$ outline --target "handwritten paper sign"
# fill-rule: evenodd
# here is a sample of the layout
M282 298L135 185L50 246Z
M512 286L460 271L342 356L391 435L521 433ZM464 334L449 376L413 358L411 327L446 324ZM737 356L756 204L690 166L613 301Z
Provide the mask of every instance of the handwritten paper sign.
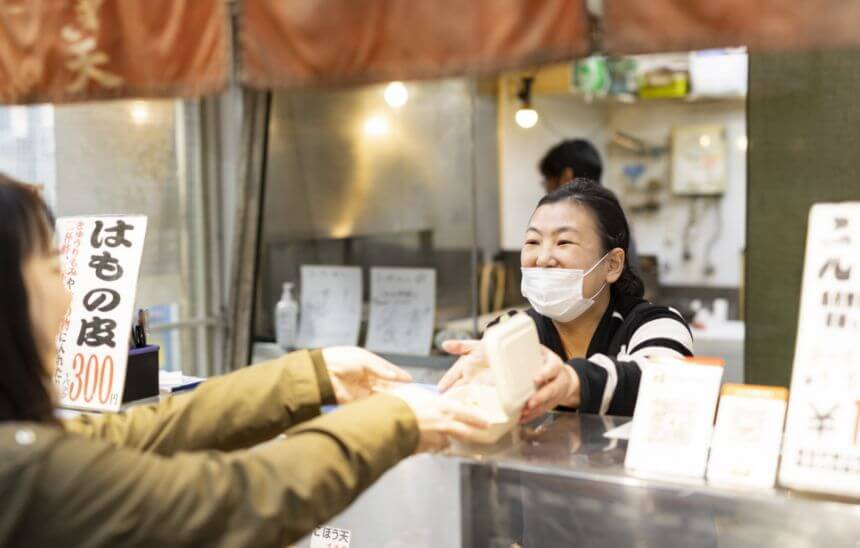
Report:
M301 265L301 302L298 346L304 348L314 348L337 345L356 345L358 342L362 310L362 270L357 267L317 266Z
M311 537L310 548L349 548L351 541L351 531L344 529L326 527L322 527L314 530Z
M436 271L431 269L387 268L371 268L371 297L368 332L366 347L372 351L417 355L429 355L431 347L434 327L435 309Z
M783 454L779 478L782 485L799 489L832 493L848 496L860 496L860 213L860 203L814 205L810 212L797 336Z
M71 295L71 305L64 319L59 336L55 379L60 396L60 405L83 410L118 411L121 405L126 373L132 317L139 271L148 218L141 216L104 216L100 217L70 217L57 219L60 256L64 282Z
M723 368L719 366L698 364L672 359L660 359L647 363L642 373L629 444L625 462L626 468L648 475L675 475L701 478L705 476L708 454Z
M773 487L776 479L786 411L788 392L785 388L777 387L731 384L725 384L722 390L708 467L707 476L710 482L733 485L768 488Z

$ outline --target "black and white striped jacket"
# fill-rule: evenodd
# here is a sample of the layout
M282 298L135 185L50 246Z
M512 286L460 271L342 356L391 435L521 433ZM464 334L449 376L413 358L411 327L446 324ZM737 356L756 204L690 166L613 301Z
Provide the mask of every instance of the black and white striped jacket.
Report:
M642 299L618 294L613 289L609 307L599 323L590 343L587 354L588 358L576 358L568 360L559 334L551 320L530 309L528 313L535 321L541 343L560 356L576 371L581 383L581 412L626 416L632 416L635 407L641 375L641 360L646 357L666 356L680 357L693 355L693 340L691 331L679 313L673 309L652 304Z

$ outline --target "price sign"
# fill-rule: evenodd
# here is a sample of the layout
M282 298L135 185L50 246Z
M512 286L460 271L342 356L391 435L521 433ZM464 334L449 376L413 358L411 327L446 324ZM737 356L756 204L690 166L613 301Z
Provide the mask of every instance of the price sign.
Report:
M351 531L344 529L326 527L322 527L314 530L311 539L311 548L349 548L351 540Z
M105 216L101 217L70 217L57 219L60 257L64 282L72 298L59 333L55 379L61 406L85 410L119 411L122 401L135 296L147 222L145 216Z
M707 365L672 359L663 358L656 360L651 360L643 370L625 463L625 467L645 475L676 475L700 478L705 475L708 454L723 368L717 365Z
M818 204L810 210L798 327L783 455L779 478L781 484L790 487L856 497L860 495L860 367L860 203Z
M769 488L775 484L785 418L788 392L785 388L779 387L727 384L722 389L707 475L709 481L734 485Z

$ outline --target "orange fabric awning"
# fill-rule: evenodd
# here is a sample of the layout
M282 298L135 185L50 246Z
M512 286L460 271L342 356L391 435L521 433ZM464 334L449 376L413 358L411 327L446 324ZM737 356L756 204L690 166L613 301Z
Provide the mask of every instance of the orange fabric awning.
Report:
M582 0L247 0L243 0L239 35L242 83L257 88L356 84L382 81L482 74L585 56L588 52L588 24Z
M731 46L746 46L753 51L805 49L817 49L860 45L860 2L840 0L606 0L604 4L603 37L604 50L610 54L627 54L695 50Z
M591 46L590 27L584 0L240 0L236 35L240 83L257 89L361 84L381 81L482 75L586 56ZM230 31L226 0L0 0L0 103L69 102L128 97L195 96L222 90L231 74ZM647 0L604 0L601 24L601 49L608 54L678 51L745 45L754 51L860 46L860 2L837 0Z
M227 11L224 0L0 0L0 103L68 102L123 97L159 97L200 95L220 90L227 82L229 62L229 43Z

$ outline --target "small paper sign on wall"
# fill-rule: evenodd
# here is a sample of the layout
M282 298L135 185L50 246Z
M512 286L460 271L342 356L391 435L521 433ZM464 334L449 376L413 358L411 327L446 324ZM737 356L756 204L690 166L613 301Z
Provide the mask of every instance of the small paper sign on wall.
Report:
M360 267L301 265L301 301L298 346L304 348L311 348L341 345L356 345L358 342L362 317L362 271Z
M860 497L860 347L857 342L860 337L860 203L817 204L810 211L797 335L783 454L779 477L780 484L788 487Z
M146 216L101 216L97 217L66 217L57 220L57 232L64 283L71 294L71 304L64 319L59 335L55 378L61 406L85 410L118 411L122 402L129 348L129 338L140 266L147 224Z
M372 351L414 355L429 355L433 336L435 313L435 303L436 271L432 269L386 268L371 268L371 299L368 332L366 347Z

